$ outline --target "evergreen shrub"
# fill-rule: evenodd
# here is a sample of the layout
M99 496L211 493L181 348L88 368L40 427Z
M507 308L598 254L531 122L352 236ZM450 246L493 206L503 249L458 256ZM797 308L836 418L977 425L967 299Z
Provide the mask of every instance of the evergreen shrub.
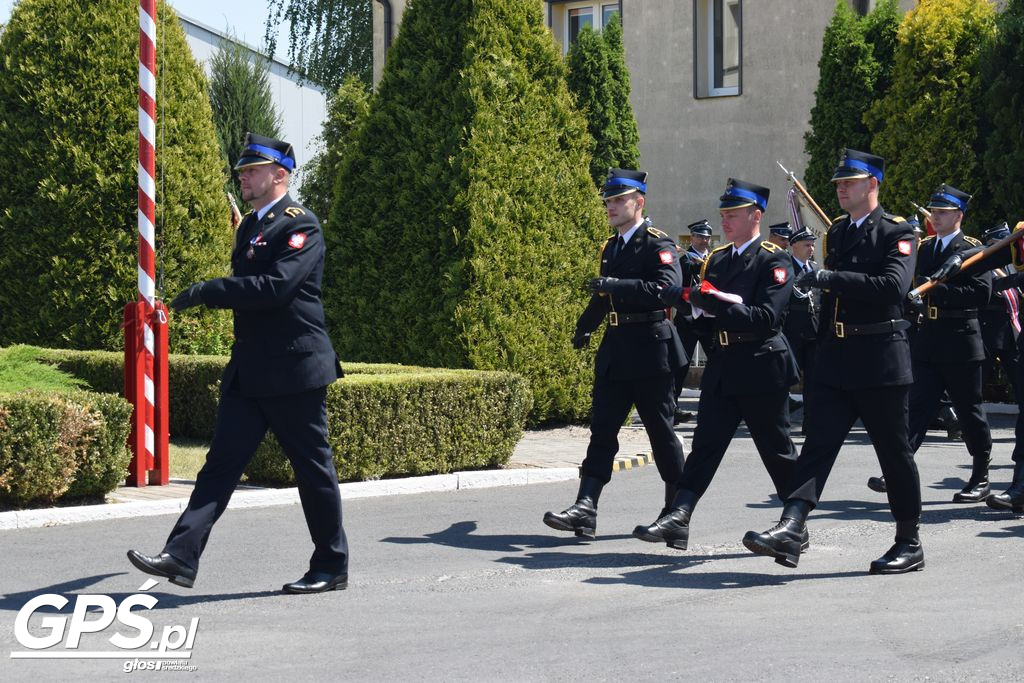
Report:
M411 0L403 17L402 30L392 46L379 88L338 181L327 233L328 248L324 282L328 321L340 355L356 360L517 372L528 378L535 395L531 420L580 419L589 409L593 351L575 352L568 341L587 299L581 284L597 271L599 246L609 230L590 174L586 120L574 110L566 84L564 61L545 23L541 3L525 0Z
M20 0L0 38L0 146L6 158L0 173L0 346L17 342L74 348L123 348L122 313L125 303L137 300L138 4L116 0L71 3L60 0ZM157 136L157 219L158 295L173 294L195 281L223 275L227 268L232 238L221 163L203 73L192 57L173 9L162 1L158 3ZM179 351L224 351L230 343L230 316L200 307L180 314L171 330L171 347Z

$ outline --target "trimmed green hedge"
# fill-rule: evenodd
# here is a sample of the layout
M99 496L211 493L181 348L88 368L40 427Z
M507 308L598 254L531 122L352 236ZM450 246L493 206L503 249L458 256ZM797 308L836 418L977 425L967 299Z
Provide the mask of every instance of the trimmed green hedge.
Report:
M80 391L49 393L27 391L0 396L0 502L15 505L54 501L58 499L100 496L113 489L125 475L130 458L126 445L131 407L125 400L116 396Z
M528 381L514 373L425 368L389 364L345 363L346 377L329 388L328 403L331 443L335 450L337 469L342 480L373 479L388 476L437 473L499 465L507 461L521 435L533 401ZM172 436L210 440L215 424L219 381L228 357L172 355L169 360L170 427ZM88 383L94 391L120 392L123 382L123 355L117 352L60 350L35 348L36 358ZM293 475L275 439L268 435L247 473L255 480L274 483L290 483Z
M331 386L328 392L329 436L340 481L363 480L394 476L430 474L497 466L507 462L522 433L532 402L528 382L514 373L449 370L396 373L351 375ZM277 441L269 434L247 471L250 480L288 485L294 482L293 473Z

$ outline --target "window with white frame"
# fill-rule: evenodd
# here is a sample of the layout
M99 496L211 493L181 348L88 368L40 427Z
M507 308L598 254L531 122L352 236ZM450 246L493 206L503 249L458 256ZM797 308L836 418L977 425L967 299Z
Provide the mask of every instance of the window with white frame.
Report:
M740 95L742 85L742 0L694 0L694 42L695 93L698 98Z
M558 26L562 27L562 40L563 50L567 51L584 27L589 27L595 30L599 31L611 21L612 16L620 13L620 7L619 2L607 2L579 1L564 3L555 6L556 13L553 17L552 27L559 35Z

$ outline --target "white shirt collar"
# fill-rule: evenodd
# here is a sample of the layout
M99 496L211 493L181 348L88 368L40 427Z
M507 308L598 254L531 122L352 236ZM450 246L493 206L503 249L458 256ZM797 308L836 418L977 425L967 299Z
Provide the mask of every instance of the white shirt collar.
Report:
M870 215L870 213L866 214L858 220L855 221L851 220L851 225L856 228L859 228L867 219Z
M739 247L733 245L733 254L741 254L752 244L760 239L760 234L756 234L753 238Z
M645 222L641 220L629 230L624 234L620 238L624 244L629 242L629 241L641 225Z
M285 195L283 195L273 202L265 206L256 212L257 216L257 220L262 220L265 215L269 212L271 208L281 201Z
M959 228L957 230L950 234L944 237L940 238L936 235L936 242L941 242L941 249L944 250L948 247L949 243L961 232Z

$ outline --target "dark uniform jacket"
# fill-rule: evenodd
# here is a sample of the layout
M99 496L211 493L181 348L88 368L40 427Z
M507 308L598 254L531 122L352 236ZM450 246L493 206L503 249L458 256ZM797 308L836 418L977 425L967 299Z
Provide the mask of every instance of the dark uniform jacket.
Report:
M230 359L222 380L224 387L236 380L243 397L267 397L297 393L332 384L341 374L341 368L327 333L321 297L321 287L325 250L324 240L317 217L286 194L258 221L255 213L248 214L238 228L231 259L233 276L206 281L201 291L201 298L208 307L234 309L234 342Z
M608 324L595 359L595 374L616 380L629 380L649 378L660 374L673 373L685 364L687 359L677 332L658 296L658 292L666 286L681 286L681 273L674 243L665 233L644 223L634 233L627 244L610 260L608 251L620 237L616 234L609 238L602 250L600 276L619 278L621 288L613 294L594 294L577 322L577 332L593 332L607 316ZM645 314L658 319L645 322L621 323L619 316Z
M771 242L749 244L742 254L732 257L732 243L717 248L711 253L703 271L703 279L722 291L742 296L743 304L722 303L716 308L712 321L713 337L701 383L701 391L717 391L725 395L742 395L784 390L796 382L798 377L796 363L786 339L781 333L783 318L793 287L793 270L791 257ZM732 336L738 336L742 341L733 341Z
M685 250L684 254L680 258L680 265L682 276L682 285L684 288L699 285L700 279L700 273L702 269L702 263L697 263L687 258L687 255L703 260L703 257L691 247ZM681 322L692 323L693 319L692 308L688 302L682 301L676 308L676 321Z
M814 288L805 293L794 286L784 320L783 332L794 348L801 341L814 340L817 336L819 327L820 309L819 293ZM793 271L795 276L799 276L800 265L796 259L791 257ZM818 269L812 261L810 265L812 271Z
M1007 306L1007 297L1015 294L1018 312L1021 298L1019 290L1013 287L1013 291L995 292L988 303L979 313L983 343L988 354L992 355L997 352L1016 349L1016 337ZM1006 276L1002 271L990 271L994 282L996 278Z
M844 215L833 222L823 241L823 267L834 272L830 288L823 291L818 349L814 366L816 381L841 389L861 389L874 387L908 385L913 381L907 329L872 334L858 335L853 333L854 328L897 321L899 327L907 327L903 309L913 278L918 243L911 226L902 218L885 213L879 206L865 218L860 228L852 228L849 217Z
M985 354L978 312L987 305L991 297L992 281L991 271L973 271L956 275L947 282L936 285L925 294L922 321L913 343L912 353L915 362L948 363L984 360ZM952 238L940 255L935 254L937 237L931 236L921 240L917 260L917 285L925 282L928 275L935 272L950 256L980 246L979 241L961 233Z

